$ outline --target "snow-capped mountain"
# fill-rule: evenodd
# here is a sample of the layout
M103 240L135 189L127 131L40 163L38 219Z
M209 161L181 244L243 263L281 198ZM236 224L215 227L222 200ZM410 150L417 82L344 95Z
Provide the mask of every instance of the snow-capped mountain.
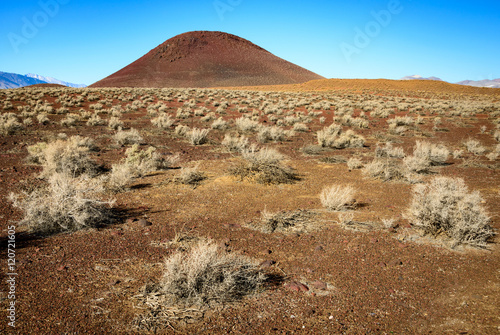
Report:
M401 80L428 80L443 81L443 80L437 77L431 77L425 78L419 75L413 75L411 76L406 76L400 79Z
M490 80L489 79L477 81L467 80L456 83L462 85L466 85L478 87L479 87L500 88L500 79L496 79Z
M455 84L471 86L480 87L496 88L500 88L500 79L495 79L491 80L485 79L487 80L472 81L474 80L466 80L455 83ZM435 77L431 77L425 78L419 75L414 75L410 76L406 76L400 79L403 80L430 80L443 81L442 79Z
M0 89L9 89L16 88L38 84L46 84L48 83L53 84L57 84L66 86L79 88L80 87L86 87L86 85L74 84L55 79L56 78L45 77L33 74L24 75L12 73L2 72L0 70Z
M41 80L21 75L12 73L0 72L0 89L7 89L16 88L33 85L38 84L44 84L47 82Z
M50 77L40 76L42 75L33 74L29 73L31 74L26 74L27 77L29 77L37 79L43 81L47 83L57 84L70 87L79 88L85 87L88 85L80 84L76 84L63 81Z

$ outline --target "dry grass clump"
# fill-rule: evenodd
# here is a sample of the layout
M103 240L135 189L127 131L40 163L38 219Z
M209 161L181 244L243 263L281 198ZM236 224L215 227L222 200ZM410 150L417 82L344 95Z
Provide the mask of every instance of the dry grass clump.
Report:
M265 148L258 150L255 147L248 150L243 151L242 154L243 161L238 164L230 170L230 173L238 177L242 180L247 178L252 179L259 183L266 184L273 184L290 183L298 179L298 177L294 170L289 167L281 165L285 157L275 149Z
M118 130L123 128L123 121L118 118L114 116L112 116L111 118L110 116L108 123L108 127L109 129Z
M445 164L450 154L450 152L444 145L440 144L434 144L426 142L417 141L414 149L413 156L409 156L404 159L403 162L404 165L408 171L418 173L428 173L432 165L433 166Z
M235 123L237 127L240 131L245 132L256 131L259 127L259 122L250 119L245 117L240 117L235 120Z
M481 155L485 153L486 149L482 146L478 140L475 140L471 138L464 142L464 146L466 147L467 151L476 155Z
M286 139L286 135L285 131L281 128L276 126L270 127L261 126L259 129L257 136L258 141L262 143L266 143L270 141L279 142L283 141Z
M478 191L470 193L462 178L440 177L435 177L427 184L416 185L413 190L413 196L408 215L409 220L418 228L422 229L424 234L430 234L436 236L443 232L454 241L454 246L461 244L467 244L479 247L485 247L489 239L495 235L493 228L489 225L490 219L485 210L481 204L482 199Z
M353 157L352 157L347 160L347 165L350 170L357 169L359 169L363 167L363 163L362 162L359 158Z
M164 273L160 283L161 292L168 296L172 304L187 306L195 305L204 306L236 301L258 290L263 282L265 277L258 268L258 264L250 259L240 255L227 253L215 244L208 242L203 242L195 246L189 253L178 253L165 260L164 267Z
M212 129L221 130L226 130L228 127L228 122L226 121L221 117L220 117L212 123L211 127Z
M155 118L151 119L151 123L155 126L162 129L168 129L174 124L175 120L171 118L168 114L164 113Z
M24 213L24 217L19 223L24 226L31 232L47 235L67 231L74 231L89 227L95 227L100 225L113 223L115 217L110 208L113 202L99 200L97 193L103 192L102 181L82 175L76 179L61 173L54 173L49 177L47 186L35 190L30 193L24 193L20 195L10 194L10 199L15 207L20 208Z
M350 130L350 129L343 133L341 126L333 124L328 127L325 127L324 129L317 132L317 136L318 144L324 147L329 147L338 149L364 147L365 139L361 135L357 135L354 131Z
M159 169L167 169L171 167L178 162L180 156L176 155L165 157L156 152L156 148L152 147L152 146L145 150L140 150L138 144L134 144L133 146L127 149L125 153L126 157L122 163L129 166L135 177L140 177L149 173L155 171Z
M356 191L353 187L349 185L345 186L339 185L331 185L323 189L320 195L320 199L323 206L329 210L336 211L342 210L354 207L355 203L354 194L355 196Z
M153 146L145 150L140 150L138 144L135 144L126 150L126 158L119 163L112 165L111 172L107 175L106 182L106 189L115 192L121 192L127 190L127 186L136 178L141 177L149 173L162 169L168 169L178 163L179 159L179 155L161 156Z
M56 173L65 174L72 177L76 177L82 174L96 175L97 171L97 165L90 157L89 151L96 149L91 139L78 136L73 136L66 140L59 140L49 143L38 143L28 147L29 156L27 160L43 165L43 170L40 176L47 178Z
M47 113L41 113L36 116L36 118L38 123L44 125L49 123L50 121L47 115Z
M88 119L86 124L89 126L96 126L105 124L105 121L99 116L97 112L96 112ZM39 122L41 123L40 120Z
M130 130L126 131L119 129L115 135L114 134L113 138L118 145L127 145L140 143L144 140L137 129L131 128Z
M237 136L233 136L229 134L226 134L221 144L224 148L230 152L242 152L248 148L248 140L249 139L244 136L239 137Z
M194 166L196 167L192 167L188 168L189 167L182 168L180 172L174 179L175 182L187 185L198 185L199 183L207 178L204 172L200 171L199 172L198 166Z
M311 230L314 223L310 218L315 214L307 210L285 211L274 213L265 210L261 212L261 217L259 221L250 223L250 227L261 231L265 233L281 232L284 233L305 232Z
M381 158L404 158L405 154L403 148L398 147L394 147L393 148L392 143L388 142L383 146L379 146L377 143L377 146L375 150L375 156Z
M17 116L13 113L7 113L5 114L0 114L0 135L9 135L14 133L14 132L23 128L22 124L18 121Z
M137 296L140 304L147 308L147 312L137 317L134 322L138 328L155 329L160 326L165 326L176 320L199 318L201 310L241 300L246 296L256 293L261 290L266 277L259 268L258 263L252 259L233 253L228 253L212 242L201 241L187 252L178 252L165 260L164 265L163 275L159 283L150 284L146 285L142 293Z
M190 143L194 145L201 145L207 142L208 140L208 135L210 131L210 130L206 129L202 129L194 128L190 130L185 134L185 135Z
M434 144L426 142L417 141L414 149L413 156L428 160L430 163L430 165L441 165L445 163L450 155L450 151L442 144Z
M115 164L111 166L111 171L107 177L106 182L106 189L115 192L122 192L128 189L127 187L132 181L136 177L135 170L131 165L127 164Z
M384 159L376 158L371 162L366 164L362 170L363 174L367 175L372 178L381 180L385 182L390 181L396 180L403 181L412 181L407 177L410 177L407 170L395 159Z

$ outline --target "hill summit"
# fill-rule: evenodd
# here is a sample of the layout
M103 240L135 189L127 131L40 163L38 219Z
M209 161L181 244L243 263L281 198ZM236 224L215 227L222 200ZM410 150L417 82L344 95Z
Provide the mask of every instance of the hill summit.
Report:
M228 33L208 31L195 31L178 35L168 40L137 60L113 74L95 83L90 87L218 87L241 86L295 84L317 79L322 79L323 77L278 57L245 39Z

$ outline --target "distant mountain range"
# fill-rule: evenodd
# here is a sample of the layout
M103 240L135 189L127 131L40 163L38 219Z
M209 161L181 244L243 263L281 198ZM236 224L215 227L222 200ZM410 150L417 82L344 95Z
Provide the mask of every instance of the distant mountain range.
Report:
M32 74L23 75L12 73L0 72L0 89L7 89L16 88L38 84L57 84L65 86L77 88L86 87L86 85L80 84L75 84L62 81L54 78L41 76L40 75Z
M456 84L469 86L480 87L496 88L500 88L500 79L496 79L490 80L485 80L476 81L470 80L466 80L455 83ZM431 77L425 78L419 75L414 75L410 76L406 76L400 79L403 80L428 80L443 81L442 79L435 77Z
M400 79L403 80L430 80L439 81L443 81L443 80L437 77L431 77L425 78L419 75L414 75L410 76L406 76Z

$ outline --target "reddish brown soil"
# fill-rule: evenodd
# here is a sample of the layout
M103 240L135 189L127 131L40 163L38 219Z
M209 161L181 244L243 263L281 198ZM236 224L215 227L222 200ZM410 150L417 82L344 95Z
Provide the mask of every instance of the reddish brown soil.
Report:
M206 31L196 31L182 34L171 38L131 64L111 75L91 85L91 87L217 87L224 86L273 85L300 83L323 77L273 55L267 51L244 39L227 33Z
M52 84L46 83L48 84L38 84L26 86L24 87L28 88L62 88L66 87L66 86L58 84Z
M209 177L197 187L169 183L178 170L174 169L154 173L136 181L131 190L114 196L125 216L113 226L42 238L27 233L15 223L23 215L6 200L10 191L18 192L39 181L35 178L41 168L26 163L27 146L54 138L57 133L78 134L94 138L101 149L93 158L108 167L123 157L125 148L114 145L110 137L114 132L103 126L88 127L83 121L71 128L62 128L58 122L64 115L48 115L53 123L45 125L34 124L11 135L0 137L0 217L1 307L0 333L25 334L147 334L132 327L132 320L141 313L134 298L145 284L161 278L161 261L177 251L164 245L178 234L211 238L230 250L262 261L272 260L277 263L266 270L281 277L262 293L236 303L205 312L204 316L191 324L174 323L157 333L185 334L498 334L500 329L500 253L497 236L486 250L468 248L450 249L438 239L414 237L419 235L402 216L409 204L412 186L404 183L385 183L364 177L359 170L349 171L345 164L325 164L318 160L325 156L359 157L366 163L372 159L378 133L387 133L387 125L385 119L371 120L370 129L354 130L368 139L365 148L326 151L314 156L303 155L300 148L315 143L315 132L325 126L316 119L310 124L308 132L298 134L286 142L267 144L288 156L287 164L296 169L302 180L286 185L262 185L228 176L227 171L236 158L222 150L220 144L225 132L211 130L209 144L194 147L169 131L161 131L153 127L144 107L135 112L122 114L125 127L139 128L148 145L153 145L164 153L181 153L181 166L198 166ZM449 165L436 168L436 174L463 177L470 188L481 192L495 229L500 229L499 162L465 153L462 159L449 159ZM420 126L422 132L391 138L409 154L417 139L444 143L452 150L460 147L463 140L473 136L489 147L497 145L491 134L480 134L481 125L494 130L493 119L486 113L471 117L444 118L442 126L449 131L432 131L432 121ZM395 218L398 225L388 230L376 224L354 230L343 229L337 222L338 214L323 210L318 195L324 186L334 183L350 184L358 189L356 200L359 205L353 212L357 221L378 223L385 218ZM316 211L321 225L316 231L287 235L279 233L267 234L250 229L245 224L258 218L264 209L271 211L306 209ZM16 329L7 326L7 228L16 224ZM80 92L69 90L42 91L43 99L53 103L54 108L61 107L54 99L67 92ZM193 127L208 127L196 117L177 122ZM241 116L231 104L224 119L231 120ZM144 217L151 222L151 226L144 227L133 219ZM183 104L175 99L166 103L174 111ZM82 107L71 107L69 111L88 110L91 103L85 101ZM332 122L333 111L322 111L328 125ZM25 105L25 101L11 100L15 107ZM472 161L475 165L464 167L463 161ZM127 104L115 99L113 105ZM261 122L271 123L261 114ZM431 133L433 137L423 137L424 132ZM393 95L392 90L378 94Z

